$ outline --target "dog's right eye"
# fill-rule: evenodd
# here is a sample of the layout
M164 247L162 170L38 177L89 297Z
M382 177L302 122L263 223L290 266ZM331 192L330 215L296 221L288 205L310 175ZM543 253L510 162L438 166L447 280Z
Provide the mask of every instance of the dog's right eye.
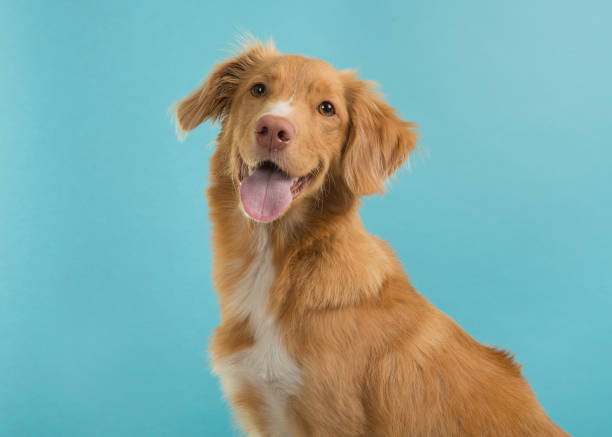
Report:
M266 86L262 83L256 83L251 89L251 94L255 97L260 97L264 95L266 90Z

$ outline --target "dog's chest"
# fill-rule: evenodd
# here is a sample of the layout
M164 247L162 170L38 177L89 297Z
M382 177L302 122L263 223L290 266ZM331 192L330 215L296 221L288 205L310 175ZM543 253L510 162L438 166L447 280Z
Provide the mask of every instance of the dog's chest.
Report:
M246 273L236 288L228 305L235 317L248 318L249 324L254 334L254 345L213 363L215 373L219 375L223 389L229 397L248 386L256 391L266 404L265 410L271 417L269 423L275 423L278 428L275 432L279 435L286 431L285 418L285 407L288 396L297 393L301 382L300 373L281 341L279 329L273 317L266 312L269 291L275 276L271 250L264 241L262 249L257 257L251 261Z

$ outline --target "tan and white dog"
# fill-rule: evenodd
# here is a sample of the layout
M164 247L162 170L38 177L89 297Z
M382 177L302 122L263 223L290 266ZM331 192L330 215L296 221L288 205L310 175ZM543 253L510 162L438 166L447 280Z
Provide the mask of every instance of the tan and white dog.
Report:
M255 42L217 66L204 83L175 106L179 129L186 133L206 120L220 121L222 127L211 162L210 186L207 192L213 226L214 279L223 318L214 335L211 348L213 366L243 428L252 436L558 436L567 435L548 418L509 353L479 344L414 290L389 245L366 232L358 215L359 197L383 191L385 180L400 167L416 144L414 124L402 121L370 83L357 78L354 72L337 70L320 60L294 55L282 55L272 46Z

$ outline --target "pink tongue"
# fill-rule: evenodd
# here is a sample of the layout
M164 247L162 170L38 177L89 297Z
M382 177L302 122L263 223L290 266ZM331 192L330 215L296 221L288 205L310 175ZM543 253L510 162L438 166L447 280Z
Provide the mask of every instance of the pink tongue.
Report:
M252 218L260 221L269 222L274 220L280 216L288 207L292 201L291 186L291 179L279 169L264 166L256 169L253 174L243 180L240 189L240 195L243 207L246 213Z

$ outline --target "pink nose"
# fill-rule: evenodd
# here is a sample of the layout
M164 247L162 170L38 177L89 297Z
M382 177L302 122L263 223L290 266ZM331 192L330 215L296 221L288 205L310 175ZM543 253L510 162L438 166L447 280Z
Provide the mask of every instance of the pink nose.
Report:
M270 150L282 150L290 144L295 136L295 130L291 122L284 118L272 115L265 115L258 120L255 126L255 136L259 145Z

